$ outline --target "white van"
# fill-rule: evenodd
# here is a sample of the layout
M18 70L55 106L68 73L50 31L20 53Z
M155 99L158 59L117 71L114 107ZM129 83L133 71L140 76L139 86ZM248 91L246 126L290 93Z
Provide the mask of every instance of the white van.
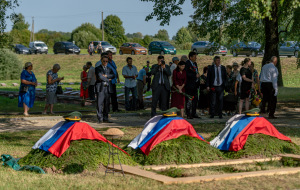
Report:
M48 48L46 44L44 42L40 41L34 41L29 43L29 47L31 51L31 52L36 54L38 53L42 54L43 53L47 54L48 52Z

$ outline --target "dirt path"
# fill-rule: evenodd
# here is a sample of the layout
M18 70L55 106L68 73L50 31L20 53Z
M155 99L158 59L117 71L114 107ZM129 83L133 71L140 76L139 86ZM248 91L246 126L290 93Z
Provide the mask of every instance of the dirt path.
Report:
M11 119L7 119L0 121L0 132L8 132L30 130L47 130L51 128L58 122L64 120L59 117L45 117L43 118L27 118ZM300 103L286 103L284 104L278 104L278 108L276 114L279 119L268 120L276 127L293 127L297 128L300 127ZM130 126L141 127L149 120L149 116L127 116L111 117L110 119L113 123L98 124L96 117L92 117L84 119L83 122L86 122L94 128L119 127L128 127ZM200 119L187 120L193 125L201 123L225 123L231 116L227 116L222 119L214 118L216 119L209 119L208 116L204 116ZM267 115L263 115L261 116L267 117Z

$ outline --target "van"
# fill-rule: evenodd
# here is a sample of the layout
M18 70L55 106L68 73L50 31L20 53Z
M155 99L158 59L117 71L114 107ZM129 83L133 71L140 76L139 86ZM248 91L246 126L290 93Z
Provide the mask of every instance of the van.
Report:
M40 41L34 41L29 43L29 48L31 51L31 52L36 54L38 53L42 54L43 53L47 54L48 52L48 48L46 44L44 42Z
M150 55L153 54L161 54L159 55L169 54L176 55L176 48L168 42L164 41L154 41L150 43L149 46L148 54Z

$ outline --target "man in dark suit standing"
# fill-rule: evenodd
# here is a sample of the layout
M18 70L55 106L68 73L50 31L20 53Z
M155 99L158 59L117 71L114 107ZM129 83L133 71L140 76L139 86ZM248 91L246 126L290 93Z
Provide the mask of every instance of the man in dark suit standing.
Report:
M107 66L108 62L108 56L105 56L101 57L101 65L95 68L96 80L97 103L97 116L99 123L110 123L109 119L108 121L108 116L110 104L110 94L114 93L111 80L115 78L115 74L111 68Z
M219 56L215 56L213 64L208 68L207 79L206 83L207 89L210 93L211 100L210 103L210 118L214 118L215 114L215 111L217 111L218 114L220 119L222 118L223 100L225 84L227 79L226 75L226 71L225 66L221 65L221 61ZM218 105L218 109L219 110L215 110L217 104Z
M169 78L171 75L170 67L169 66L165 64L164 57L162 56L158 56L158 60L157 58L158 63L152 66L151 71L151 75L154 75L151 86L152 88L152 96L151 115L152 117L156 115L156 111L157 103L160 98L161 102L161 108L163 111L167 110L167 105L169 102L168 95L170 91L170 87Z
M190 52L188 56L189 56L189 60L186 61L186 67L185 65L186 72L186 76L187 78L185 87L186 93L187 94L191 96L194 96L194 98L191 102L187 96L186 99L186 111L187 117L188 119L199 118L199 117L196 113L197 104L198 100L198 88L200 83L199 82L200 74L199 76L198 67L196 61L197 57L197 53L193 52Z

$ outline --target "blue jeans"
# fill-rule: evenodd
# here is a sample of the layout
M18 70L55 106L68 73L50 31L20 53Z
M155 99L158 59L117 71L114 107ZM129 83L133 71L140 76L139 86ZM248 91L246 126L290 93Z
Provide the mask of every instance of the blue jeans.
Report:
M131 88L129 88L125 86L125 106L126 110L132 110L136 109L137 91L137 87L136 86ZM130 105L129 98L129 94L131 90L132 96L132 102Z

